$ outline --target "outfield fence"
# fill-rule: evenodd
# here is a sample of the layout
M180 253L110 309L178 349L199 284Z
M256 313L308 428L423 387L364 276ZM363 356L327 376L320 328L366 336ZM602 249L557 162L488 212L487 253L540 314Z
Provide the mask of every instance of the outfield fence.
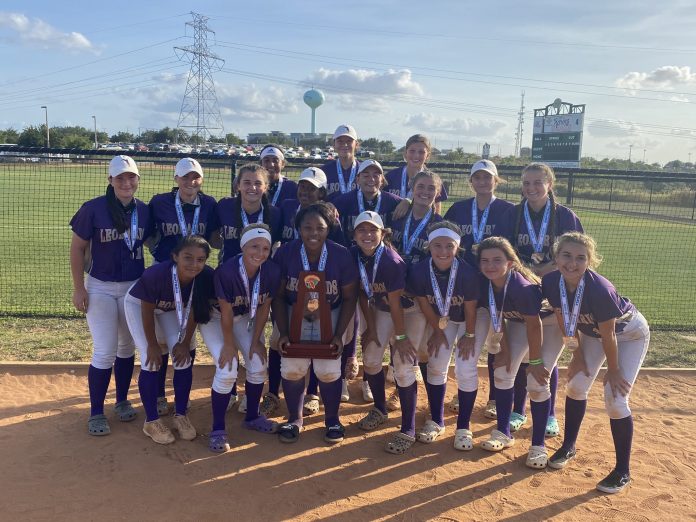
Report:
M619 292L631 298L655 329L692 331L696 330L696 229L696 176L688 173L642 172L601 169L557 169L556 193L559 201L573 208L579 216L587 232L595 237L604 260L599 271L613 281ZM71 306L71 285L68 253L71 234L68 223L83 202L103 194L107 184L108 162L114 153L102 151L0 147L0 173L3 189L0 193L0 233L3 241L0 250L0 315L68 317L80 315ZM147 202L155 194L169 191L173 185L173 167L182 154L162 153L129 153L136 158L142 175L137 198ZM217 199L230 195L236 169L242 164L257 158L220 157L205 155L191 155L199 159L205 170L204 191ZM450 194L442 212L454 201L473 196L468 181L469 164L434 163L428 166L441 175ZM498 196L517 203L520 199L520 167L500 166L498 171L507 182L499 187ZM284 173L295 180L303 168L322 162L306 159L289 161ZM391 168L398 163L384 162L385 168Z

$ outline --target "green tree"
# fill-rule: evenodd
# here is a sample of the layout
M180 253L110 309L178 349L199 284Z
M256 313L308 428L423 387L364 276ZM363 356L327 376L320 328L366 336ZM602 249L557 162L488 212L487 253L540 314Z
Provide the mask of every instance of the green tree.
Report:
M121 143L121 142L126 143L132 143L136 141L135 135L129 132L120 131L110 137L110 141L116 143L116 142Z
M0 143L12 144L13 143L18 143L19 136L19 132L12 128L7 128L7 129L0 131Z
M225 137L225 140L228 145L241 145L245 143L244 139L241 138L234 133L227 133Z
M38 127L34 126L30 126L25 128L19 136L17 144L21 146L36 147L40 147L45 146L45 126Z

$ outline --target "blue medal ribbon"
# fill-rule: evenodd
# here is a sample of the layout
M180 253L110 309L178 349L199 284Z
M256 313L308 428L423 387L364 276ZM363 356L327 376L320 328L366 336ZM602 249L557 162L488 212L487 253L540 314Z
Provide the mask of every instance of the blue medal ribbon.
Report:
M432 206L426 215L422 219L412 236L409 236L410 227L411 225L413 210L410 211L404 226L403 237L403 249L405 255L409 255L418 237L428 223L433 213Z
M277 206L277 201L278 201L284 179L285 178L281 175L280 175L276 190L272 199L271 205L276 206Z
M244 227L248 226L249 225L249 221L248 216L245 210L242 207L241 211L241 215L243 226ZM264 207L262 203L261 205L258 217L256 223L262 223L263 221L263 215Z
M124 231L123 235L125 244L133 256L136 242L137 242L138 225L138 221L137 206L135 206L131 212L131 216L130 231L128 229Z
M250 295L249 278L242 257L239 257L239 273L245 289L249 310L249 326L255 318L258 306L260 292L261 268L260 266Z
M365 266L360 259L360 255L358 252L358 264L362 285L368 299L372 299L374 294L372 288L376 277L378 266L385 249L384 243L380 243L374 256L374 262L371 281L368 280L367 274Z
M489 290L488 294L489 310L492 325L494 333L500 333L502 329L502 325L503 311L509 282L512 274L512 269L508 273L504 287L500 311L498 314L492 281L489 280Z
M359 212L361 213L365 211L364 195L363 195L362 191L358 189L357 192L357 197ZM375 206L374 212L379 214L379 210L381 205L382 192L380 191L377 196L377 202Z
M180 231L183 237L187 237L188 233L185 217L183 211L181 199L178 190L175 197L175 208L180 229ZM191 235L198 235L198 228L200 213L200 204L195 208L191 229Z
M434 272L432 258L429 265L430 273L431 283L436 304L441 316L445 318L449 316L449 311L453 295L457 272L459 262L455 256L450 271L446 293L446 297L444 301Z
M400 197L405 198L412 198L413 194L412 190L408 190L408 179L407 168L405 165L402 170L401 181L400 193Z
M560 276L559 285L561 305L565 333L567 337L574 337L576 332L577 326L585 284L584 275L578 284L574 300L572 313L569 309L567 291L563 276Z
M322 247L322 251L320 257L317 270L321 272L325 270L328 255L328 251L325 242ZM311 270L308 258L304 244L302 244L300 251L304 271L309 271Z
M484 234L491 205L495 199L495 196L492 196L491 200L486 207L482 215L480 225L478 221L478 207L476 197L473 198L472 203L472 229L473 243L476 244L480 243L483 239Z
M351 190L354 183L357 172L357 163L354 159L351 168L350 175L347 186L346 185L344 178L342 167L339 159L336 160L338 178L341 193L344 194Z
M195 279L192 283L191 289L186 308L184 309L181 289L177 271L177 267L174 263L171 270L172 284L175 302L176 311L179 324L178 340L179 344L184 338L192 305L192 299L194 291Z
M524 210L524 217L526 222L529 238L535 253L541 253L544 248L544 243L550 219L551 203L549 198L546 203L544 212L538 236L535 230L529 211L529 206L528 201L525 201Z

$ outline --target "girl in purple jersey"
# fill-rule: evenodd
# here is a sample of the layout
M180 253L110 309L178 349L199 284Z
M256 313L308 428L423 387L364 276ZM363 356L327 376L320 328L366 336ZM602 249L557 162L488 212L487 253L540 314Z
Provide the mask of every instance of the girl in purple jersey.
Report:
M497 452L513 445L515 440L511 435L510 420L515 378L523 359L528 356L529 365L526 371L526 388L530 394L533 423L532 442L526 461L527 466L534 469L544 469L548 459L544 442L550 404L549 376L559 357L562 349L562 340L557 325L542 326L542 299L538 276L522 264L508 241L500 237L492 237L482 241L477 249L483 278L482 303L487 309L488 320L491 325L491 343L499 344L500 348L495 357L495 374L497 417L497 426L488 440L482 443L483 450Z
M327 178L327 201L333 201L336 197L349 192L355 188L355 184L359 163L356 159L356 153L359 146L358 136L355 128L347 124L343 124L338 126L333 136L333 144L338 158L328 162L321 167Z
M556 202L553 190L555 176L552 168L542 163L532 163L522 170L522 191L523 199L521 203L508 210L506 215L504 233L500 234L508 239L516 250L521 260L526 264L540 277L554 269L551 257L551 250L556 238L568 231L583 231L582 225L573 211L567 207ZM525 375L526 362L522 364L515 386L514 410L511 420L513 432L522 427L528 418L524 413L526 400ZM546 432L546 436L558 436L559 428L555 413L555 401L558 379L558 368L553 368L551 376L551 411ZM548 326L556 324L550 315L543 319Z
M498 176L497 167L492 161L483 159L477 162L471 168L469 182L475 193L475 197L456 202L450 207L444 218L460 225L462 240L462 247L465 251L464 259L474 266L478 266L478 259L476 255L476 246L484 239L496 235L500 235L506 211L514 205L509 202L498 198L494 195L498 185L505 182ZM489 392L488 401L484 410L484 415L489 418L496 418L494 372L493 363L495 353L491 350L492 346L487 345L488 349L488 361ZM454 396L449 408L456 412L459 408L458 397Z
M289 341L289 319L296 304L298 279L302 271L315 270L324 272L326 281L326 304L330 306L334 336L330 343L337 359L282 358L281 367L284 393L289 415L288 421L279 428L279 437L282 442L296 442L303 425L303 397L305 389L305 376L312 360L325 406L325 442L334 443L344 440L344 428L340 422L338 413L341 393L341 361L340 356L344 343L353 333L349 331L357 300L357 270L349 252L346 248L327 239L329 231L335 222L334 208L325 203L316 203L300 211L296 217L301 239L283 245L275 254L274 259L281 268L281 283L273 304L273 315L279 334L278 348L283 356ZM311 320L303 319L303 330L318 331Z
M549 466L556 469L564 468L576 455L576 441L585 412L589 390L597 376L602 365L606 361L607 369L603 378L605 405L610 421L616 456L616 465L609 475L597 484L597 489L606 493L618 493L631 482L629 466L633 429L633 420L628 402L630 393L648 349L650 338L649 326L642 315L628 299L620 296L609 281L594 271L600 263L594 240L585 234L574 232L561 235L554 247L554 259L558 270L545 275L542 282L543 292L553 307L567 347L574 350L568 370L564 436L563 444L549 461Z
M467 359L475 348L476 309L479 295L478 278L476 269L458 257L460 237L457 225L447 221L431 224L428 230L428 246L431 256L410 267L407 283L408 290L415 296L428 325L425 335L427 340L428 362L425 378L431 417L415 435L418 440L425 443L432 443L445 432L444 415L444 403L448 369L452 352L457 346L458 358ZM401 407L404 419L408 417L406 410L415 406L415 401L400 390Z
M283 150L280 146L273 144L267 144L260 150L260 157L261 165L265 168L269 175L269 187L267 193L270 202L274 207L279 207L284 200L297 198L297 184L281 174L286 164Z
M124 316L124 297L128 289L141 275L144 269L143 243L151 234L151 220L147 205L134 197L139 185L139 170L133 159L128 156L115 156L110 163L106 195L91 200L83 204L69 223L73 232L70 249L70 265L74 291L71 301L77 310L86 313L87 322L93 341L93 354L88 373L88 381L91 407L87 433L98 436L109 435L110 428L104 412L104 403L113 368L116 387L116 404L114 410L120 421L132 421L136 413L127 397L133 372L135 347Z
M239 352L243 353L246 364L245 396L247 400L247 409L244 424L245 428L266 433L275 433L278 426L258 410L267 372L267 357L264 335L264 328L269 315L271 303L280 282L280 269L272 262L267 260L271 251L271 237L269 228L264 224L251 224L243 230L241 241L242 253L220 265L215 273L215 292L219 305L219 311L215 311L210 322L200 328L205 342L216 364L216 371L211 390L213 422L209 440L209 449L214 452L224 452L230 449L225 426L225 415L237 376Z
M374 398L374 406L359 423L361 430L372 431L388 421L385 390L385 378L382 365L385 349L393 341L396 372L401 383L409 379L408 372L413 373L413 364L416 353L412 339L418 344L424 329L424 321L411 321L406 325L400 300L405 286L407 266L389 243L389 230L385 229L381 217L376 212L366 211L358 216L355 226L355 245L350 250L360 274L359 309L362 327L361 340L364 373Z
M156 263L170 261L172 251L180 239L190 234L200 235L209 241L214 231L218 229L216 209L217 204L214 198L201 192L204 177L202 168L199 162L192 158L182 158L175 166L174 180L176 185L172 191L153 196L149 205L155 228L155 245L151 250ZM165 394L165 384L168 365L169 353L165 342L161 338L162 352L162 362L159 372L159 383L157 404L159 415L166 415L170 409ZM190 355L195 359L195 351Z
M158 373L162 360L158 337L165 339L172 359L174 369L175 413L173 423L183 440L194 440L197 432L186 414L192 383L192 360L189 352L195 347L195 327L210 320L210 296L214 270L206 265L211 249L209 244L200 236L189 235L181 240L172 252L172 260L154 265L145 270L141 278L129 289L124 306L127 323L140 354L141 368L138 382L141 398L146 415L143 432L159 445L173 443L175 439L169 428L160 419L157 407Z

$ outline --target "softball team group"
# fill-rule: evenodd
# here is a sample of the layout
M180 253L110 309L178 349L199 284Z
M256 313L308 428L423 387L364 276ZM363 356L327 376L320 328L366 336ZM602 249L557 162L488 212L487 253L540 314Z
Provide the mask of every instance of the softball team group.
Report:
M237 399L238 365L246 365L244 395L239 404L246 429L275 435L285 444L299 440L305 416L324 410L326 443L338 443L346 436L339 405L350 399L347 382L357 376L356 340L360 338L363 366L362 396L374 405L357 424L361 430L374 430L387 423L389 411L401 410L400 429L385 442L385 451L401 455L417 442L430 444L446 432L444 413L448 370L453 356L458 392L448 407L457 413L454 449L470 452L476 444L495 453L515 445L514 433L527 423L526 402L529 394L532 430L526 465L534 469L563 468L573 460L590 388L605 361L604 396L616 454L616 466L596 488L612 494L628 486L633 423L628 398L649 345L649 327L640 312L595 270L600 261L594 240L585 234L577 216L553 197L554 173L546 164L532 163L522 170L522 202L516 205L495 197L501 180L491 160L477 161L468 178L476 197L454 203L441 218L441 202L448 198L440 177L425 166L432 150L427 136L414 135L405 143L404 166L385 173L377 160L356 161L358 137L353 126L340 125L333 136L338 159L303 171L297 183L283 176L284 156L279 146L268 145L260 152L261 164L247 164L239 169L232 196L216 201L201 191L205 174L196 159L185 158L176 163L173 191L154 196L148 205L135 198L141 176L133 158L119 155L110 161L107 194L84 203L72 219L71 264L74 306L85 313L95 346L88 376L91 410L87 429L92 436L111 433L103 405L113 372L116 390L115 418L131 422L137 414L128 397L137 347L141 363L138 386L145 414L144 433L160 445L176 441L172 429L160 419L174 409L173 427L181 439L192 440L198 433L187 415L198 329L216 365L211 388L212 421L208 448L216 453L230 450L224 416ZM311 359L287 357L292 310L297 304L300 272L323 271L333 334L330 344L333 359ZM485 439L475 442L471 422L479 385L477 363L484 348L488 354L489 397L483 413L498 423ZM561 434L555 412L558 360L564 348L572 353L566 390L563 443L549 458L544 439ZM303 340L318 340L320 329L313 306L302 313ZM430 411L424 424L416 427L417 381L423 381ZM170 358L173 369L174 405L165 398L165 380ZM270 419L280 406L281 387L289 416L280 424ZM207 266L212 248L221 249L217 269ZM155 264L145 269L143 248L151 250ZM396 392L387 398L385 388L388 377L395 381ZM274 328L267 344L263 331L270 317ZM382 365L386 354L390 362L386 376Z

